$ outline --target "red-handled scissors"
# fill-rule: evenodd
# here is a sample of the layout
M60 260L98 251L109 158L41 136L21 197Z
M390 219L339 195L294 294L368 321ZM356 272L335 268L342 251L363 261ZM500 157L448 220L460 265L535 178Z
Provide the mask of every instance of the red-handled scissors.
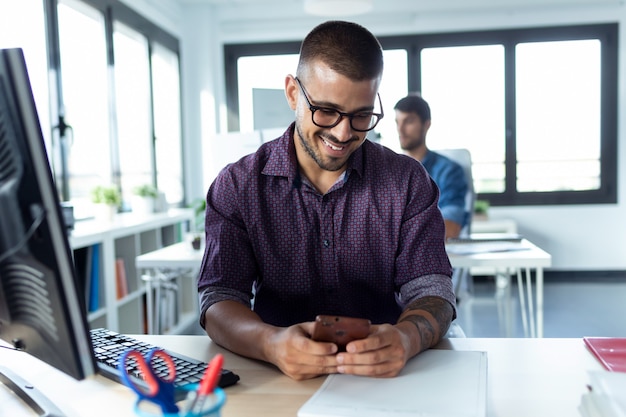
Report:
M155 347L148 354L145 359L140 352L135 350L130 350L123 353L118 366L121 372L123 383L135 391L141 400L148 400L160 406L164 414L169 413L178 413L179 409L175 402L175 388L174 383L176 375L176 370L175 365L171 357L164 351ZM139 384L130 376L129 370L133 369L132 362L134 360L141 376L147 385L147 387Z

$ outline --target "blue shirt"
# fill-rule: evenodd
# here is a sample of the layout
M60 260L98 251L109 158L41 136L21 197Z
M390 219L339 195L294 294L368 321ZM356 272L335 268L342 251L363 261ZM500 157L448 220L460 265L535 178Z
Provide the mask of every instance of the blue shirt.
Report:
M264 144L254 153L223 169L208 190L205 222L207 242L198 282L201 299L201 325L207 308L214 303L225 300L234 300L252 307L265 322L279 326L286 326L314 319L317 314L333 314L368 318L374 323L395 323L406 304L418 297L435 296L456 305L450 276L452 271L444 246L444 224L437 205L438 191L424 168L416 161L367 140L349 159L346 175L325 194L321 194L300 175L295 152L292 124L282 137Z
M435 182L439 188L440 192L439 202L438 204L444 219L453 221L459 224L463 227L468 223L470 213L466 211L465 205L468 186L466 177L462 167L456 162L442 155L429 150L421 162Z

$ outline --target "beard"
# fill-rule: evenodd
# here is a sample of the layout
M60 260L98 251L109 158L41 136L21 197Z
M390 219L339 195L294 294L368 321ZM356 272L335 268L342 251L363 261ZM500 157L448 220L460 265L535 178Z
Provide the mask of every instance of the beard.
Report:
M409 139L411 140L401 142L401 149L405 150L406 151L411 151L421 147L425 144L425 136L421 130L419 134L417 137L416 137Z
M314 147L313 145L317 141L314 139L306 139L298 123L296 125L296 130L300 143L306 152L316 163L321 169L328 171L340 171L345 165L349 157L343 158L334 158L336 157L322 155L318 148ZM336 137L326 132L324 132L318 135L330 143L339 146L348 146L351 142L361 140L358 136L354 135L350 140L343 142L338 141ZM321 146L327 146L322 144Z

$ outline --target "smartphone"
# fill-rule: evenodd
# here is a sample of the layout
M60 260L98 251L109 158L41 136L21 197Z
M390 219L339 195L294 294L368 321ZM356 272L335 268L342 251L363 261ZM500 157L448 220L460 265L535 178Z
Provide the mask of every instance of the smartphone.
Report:
M341 316L325 315L318 315L316 318L312 339L317 341L332 342L338 345L340 350L345 350L345 347L350 341L364 338L368 336L370 331L370 320L366 319Z

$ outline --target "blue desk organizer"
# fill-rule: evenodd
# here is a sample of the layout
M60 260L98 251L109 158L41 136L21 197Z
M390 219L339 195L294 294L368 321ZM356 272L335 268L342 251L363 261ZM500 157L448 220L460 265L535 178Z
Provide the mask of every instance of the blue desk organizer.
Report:
M155 413L144 410L141 409L140 404L145 401L136 401L134 411L140 417L221 417L221 411L226 399L226 395L221 388L217 387L213 392L213 394L207 397L204 409L198 413L189 412L185 410L185 404L184 402L179 413Z

